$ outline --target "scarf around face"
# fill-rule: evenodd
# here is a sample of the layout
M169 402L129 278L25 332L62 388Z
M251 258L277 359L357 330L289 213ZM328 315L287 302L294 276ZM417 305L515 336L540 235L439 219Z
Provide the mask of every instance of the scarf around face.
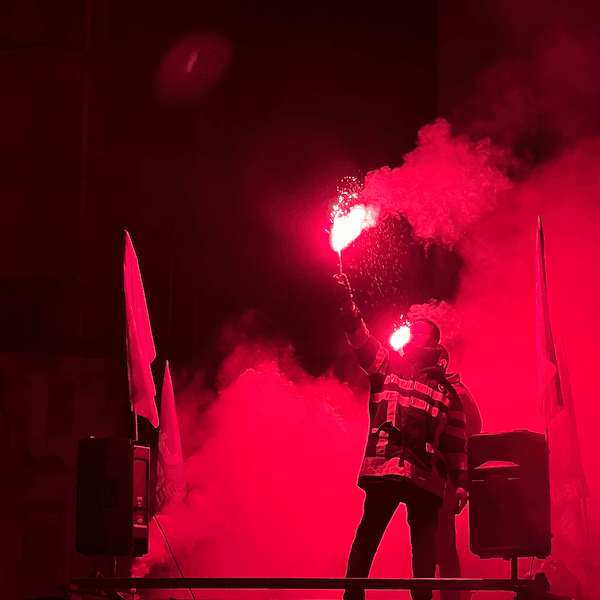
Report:
M418 369L420 370L426 367L433 366L437 364L442 350L438 347L434 348L423 348L418 346L413 342L409 342L404 346L403 353L404 357Z

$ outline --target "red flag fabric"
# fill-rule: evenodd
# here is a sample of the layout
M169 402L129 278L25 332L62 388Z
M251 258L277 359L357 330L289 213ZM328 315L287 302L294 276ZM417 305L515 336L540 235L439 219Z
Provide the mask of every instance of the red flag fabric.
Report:
M183 459L178 422L174 399L174 394L168 361L166 361L161 400L161 423L159 432L156 494L157 512L168 505L185 499L186 492L183 474Z
M560 378L557 367L557 363L549 314L545 262L545 255L542 220L539 216L537 236L536 271L536 344L538 364L537 382L538 410L544 420L547 427L552 420L564 407L560 384Z
M127 361L130 397L133 412L148 419L155 428L159 425L158 414L155 401L156 392L150 366L156 355L141 275L137 258L129 233L125 230L124 271L124 282L126 317L127 355Z
M558 363L564 408L552 421L548 427L548 434L550 454L550 486L554 524L553 531L561 535L574 546L580 549L585 546L587 536L582 511L581 500L589 496L589 492L583 467L566 355L562 338L558 354Z

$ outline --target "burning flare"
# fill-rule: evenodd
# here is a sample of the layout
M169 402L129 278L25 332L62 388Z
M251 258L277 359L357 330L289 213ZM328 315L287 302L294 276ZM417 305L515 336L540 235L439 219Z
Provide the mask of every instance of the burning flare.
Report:
M409 341L411 336L410 331L410 327L407 325L402 325L394 331L390 338L390 344L394 350L398 351L401 348Z
M365 227L366 211L365 207L361 205L355 205L348 213L342 216L339 211L335 212L333 226L331 232L331 245L336 252L339 252L357 238L358 236Z
M341 258L341 251L358 237L363 229L373 226L376 221L376 216L375 211L371 208L366 208L362 205L354 205L348 212L343 213L340 203L333 208L333 225L331 231L331 243L332 247L339 255L340 274L342 273Z

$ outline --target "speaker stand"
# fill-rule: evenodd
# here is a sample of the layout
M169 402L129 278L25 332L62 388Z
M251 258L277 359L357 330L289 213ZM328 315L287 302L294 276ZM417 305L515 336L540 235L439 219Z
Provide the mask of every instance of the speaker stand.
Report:
M515 581L518 580L518 557L513 555L510 559L511 563L511 580Z
M117 559L118 561L117 556L114 556L110 557L110 563L109 576L112 577L116 577L117 575L117 568L118 564Z

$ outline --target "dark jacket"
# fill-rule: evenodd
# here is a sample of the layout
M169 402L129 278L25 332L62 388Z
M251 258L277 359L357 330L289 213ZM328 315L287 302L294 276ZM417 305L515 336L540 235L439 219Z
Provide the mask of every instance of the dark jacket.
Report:
M443 369L436 365L419 370L396 351L386 348L371 335L357 309L353 313L344 315L343 321L349 343L356 352L361 366L370 379L370 398L369 402L370 428L365 454L359 476L358 485L363 488L372 483L386 479L409 479L418 486L442 498L448 475L455 486L466 487L467 477L465 418L459 397L445 376Z
M447 373L446 377L448 381L454 388L460 398L465 417L465 432L467 441L473 435L480 433L482 429L482 421L479 409L469 389L462 383L459 372Z

